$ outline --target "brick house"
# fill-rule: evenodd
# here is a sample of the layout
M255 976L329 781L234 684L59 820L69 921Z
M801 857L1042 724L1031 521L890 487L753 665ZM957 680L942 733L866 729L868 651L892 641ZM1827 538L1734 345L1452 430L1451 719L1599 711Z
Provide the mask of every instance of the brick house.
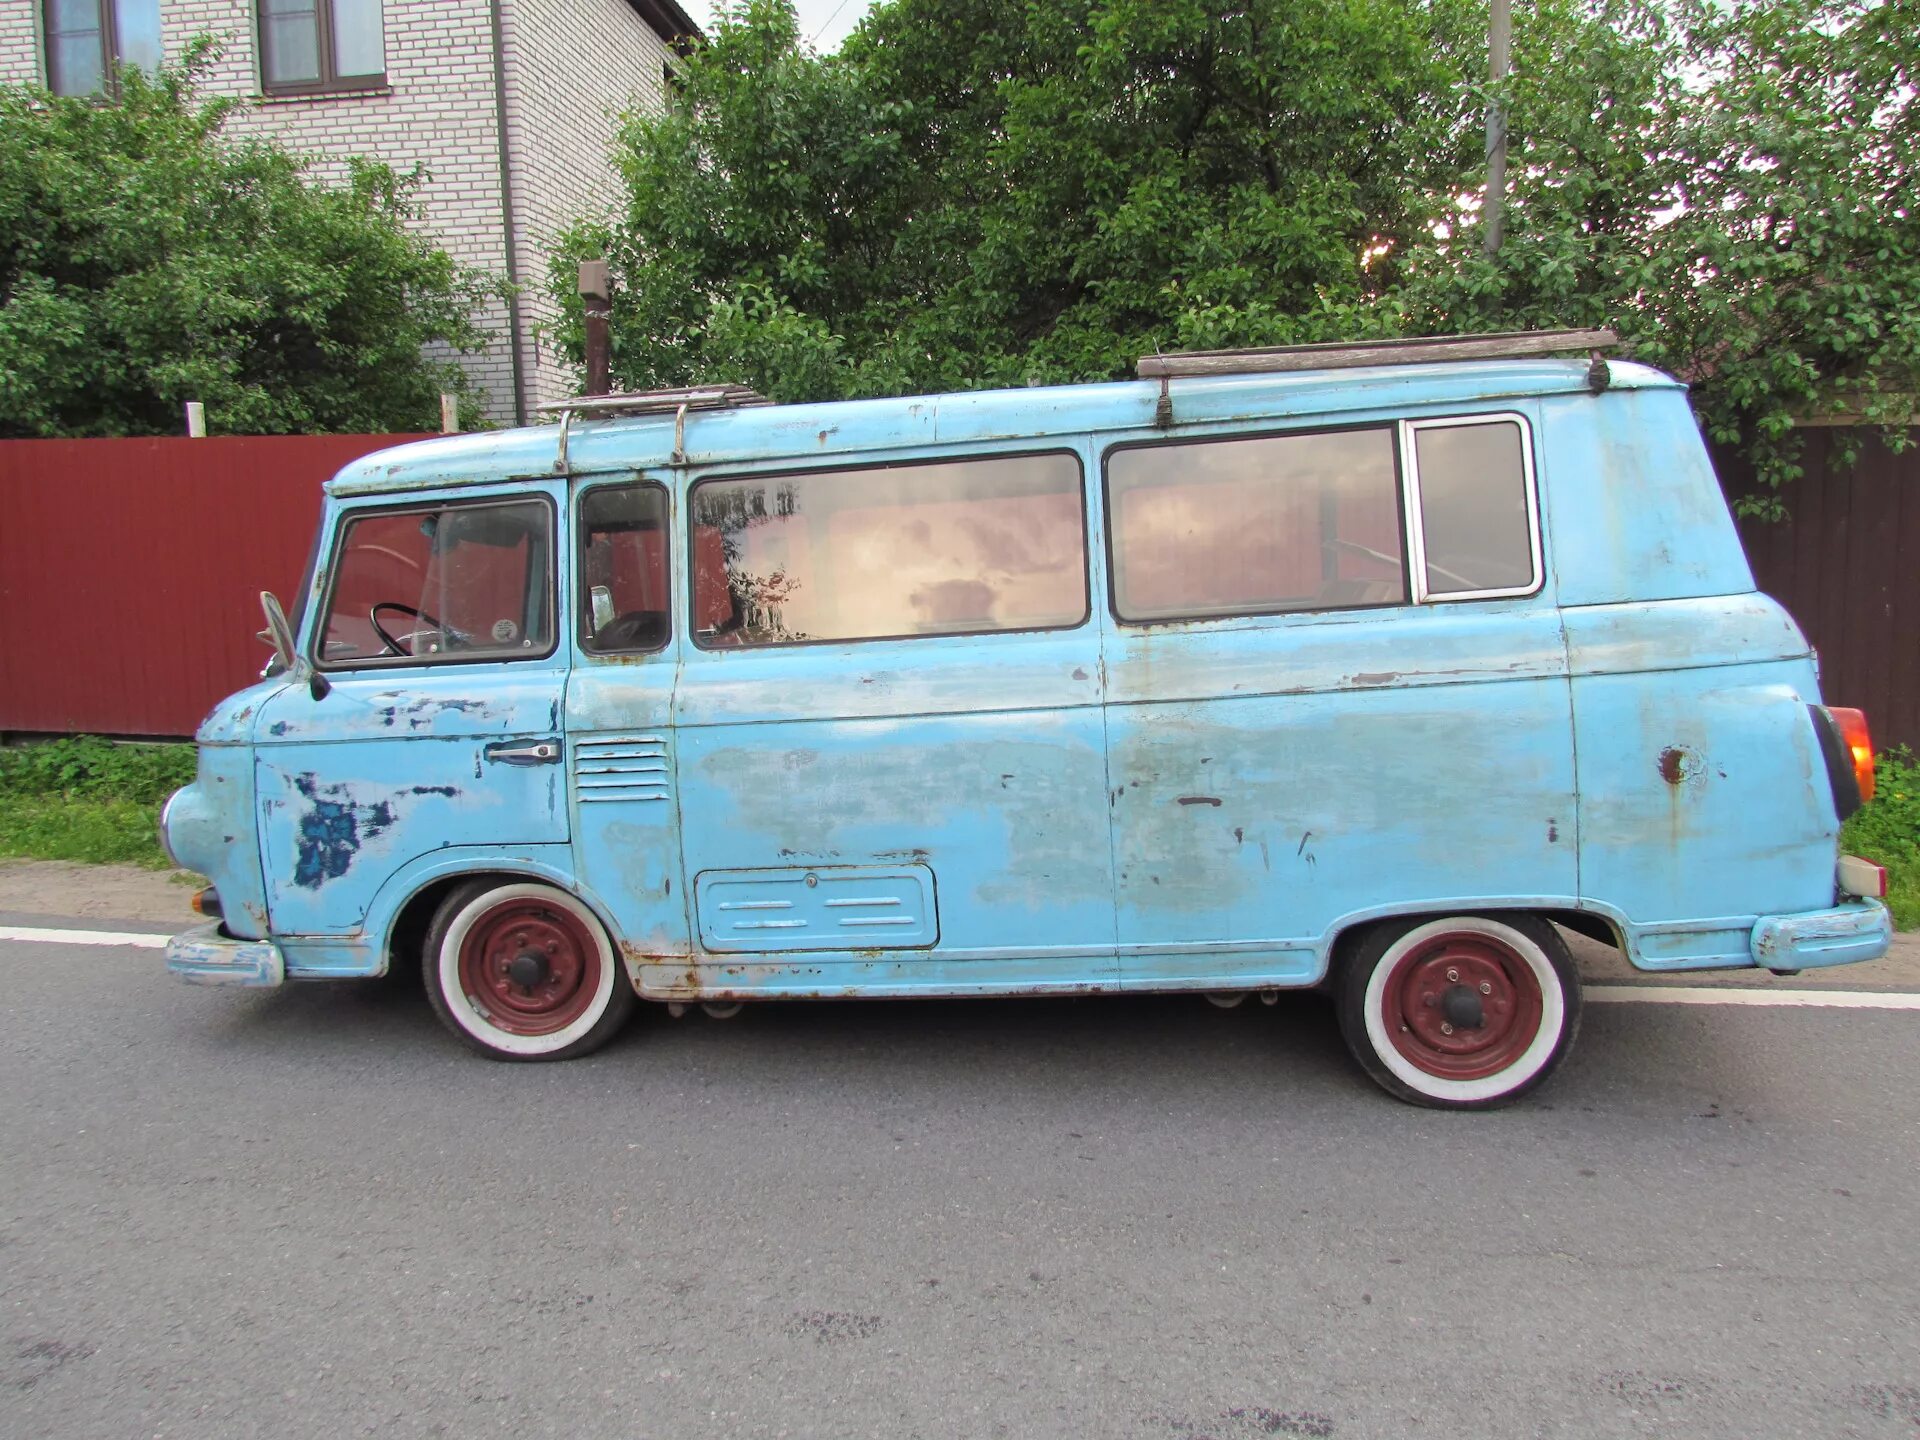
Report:
M543 291L550 244L565 224L616 205L619 185L607 157L621 111L660 106L677 48L700 34L677 0L0 0L0 83L38 83L63 94L102 90L106 56L145 66L176 59L197 35L213 36L223 48L203 82L205 92L249 98L230 124L234 133L271 133L296 152L314 157L313 175L343 180L347 157L362 156L428 172L420 193L424 229L460 263L491 271L525 288L516 301L478 317L497 337L489 349L462 362L487 397L490 418L510 422L571 390L569 378L536 343L535 328L555 314Z

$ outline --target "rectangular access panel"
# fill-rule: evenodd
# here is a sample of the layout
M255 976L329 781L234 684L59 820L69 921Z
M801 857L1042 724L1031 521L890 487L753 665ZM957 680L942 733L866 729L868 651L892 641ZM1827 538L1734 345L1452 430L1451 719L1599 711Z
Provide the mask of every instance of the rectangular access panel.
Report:
M932 871L923 865L892 867L830 867L708 871L697 876L695 888L701 943L706 950L720 952L929 948L939 939Z

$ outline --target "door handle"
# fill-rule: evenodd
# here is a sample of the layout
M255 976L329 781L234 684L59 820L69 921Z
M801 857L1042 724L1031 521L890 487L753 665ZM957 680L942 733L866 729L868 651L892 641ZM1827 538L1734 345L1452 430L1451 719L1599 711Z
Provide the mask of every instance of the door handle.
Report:
M519 766L528 766L557 763L561 757L561 744L556 738L527 743L493 742L484 747L485 760Z

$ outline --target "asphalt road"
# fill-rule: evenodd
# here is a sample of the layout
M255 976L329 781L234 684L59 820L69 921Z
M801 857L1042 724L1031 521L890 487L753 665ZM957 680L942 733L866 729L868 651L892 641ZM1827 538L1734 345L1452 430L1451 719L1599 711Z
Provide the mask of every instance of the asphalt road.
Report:
M1112 1437L1915 1436L1920 1433L1919 1012L1595 1004L1569 1068L1530 1103L1488 1116L1416 1112L1377 1093L1346 1059L1325 1003L1306 996L1222 1013L1194 999L770 1006L726 1023L645 1017L604 1055L562 1066L508 1067L472 1057L438 1029L413 989L375 984L244 994L183 988L152 951L0 942L0 1436Z

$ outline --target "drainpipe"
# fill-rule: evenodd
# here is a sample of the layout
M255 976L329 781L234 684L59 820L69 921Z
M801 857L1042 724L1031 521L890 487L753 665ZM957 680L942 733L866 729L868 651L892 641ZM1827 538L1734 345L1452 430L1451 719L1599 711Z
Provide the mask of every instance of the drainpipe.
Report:
M516 217L509 147L503 36L502 0L489 0L494 91L496 109L506 277L516 293L508 299L508 312L515 423L524 426L527 422L528 412L522 354L524 336L518 292L519 282Z
M581 262L578 268L578 289L583 301L586 381L583 393L591 397L610 394L610 299L609 266L605 257Z

